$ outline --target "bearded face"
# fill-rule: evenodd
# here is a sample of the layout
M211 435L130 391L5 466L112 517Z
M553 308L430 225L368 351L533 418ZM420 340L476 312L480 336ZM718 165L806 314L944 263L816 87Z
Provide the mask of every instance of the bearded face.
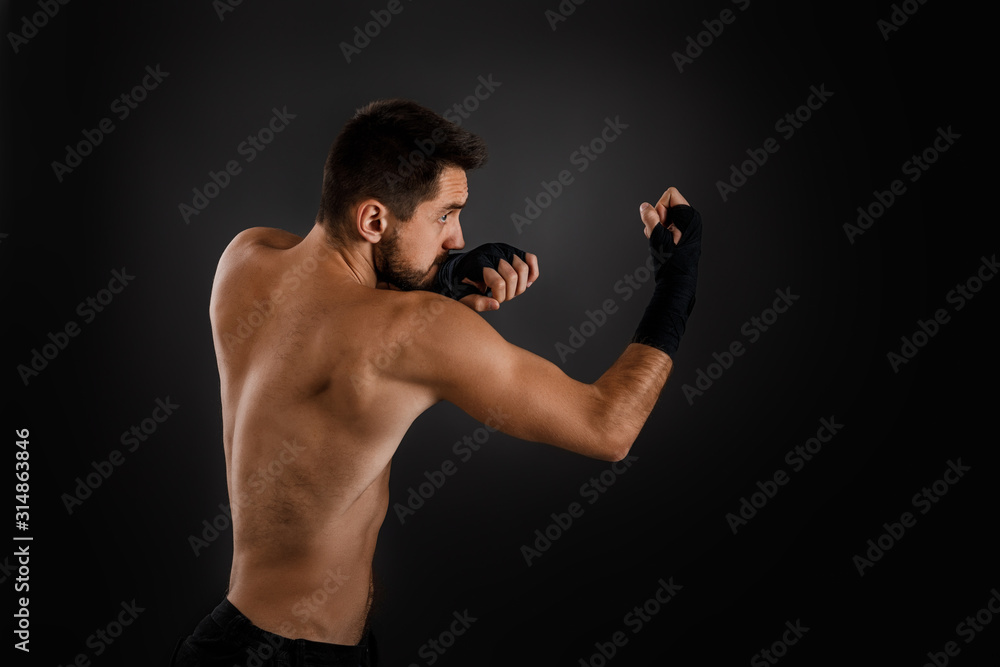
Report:
M435 258L430 266L418 266L411 262L404 249L405 244L401 242L399 226L395 225L374 247L374 258L377 281L388 283L402 290L425 290L431 288L439 267L448 257L447 251Z

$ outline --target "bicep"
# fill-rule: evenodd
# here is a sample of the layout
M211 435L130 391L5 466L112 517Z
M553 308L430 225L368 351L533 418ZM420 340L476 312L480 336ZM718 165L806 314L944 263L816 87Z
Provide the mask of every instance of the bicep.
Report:
M413 348L417 382L428 385L438 398L455 404L471 416L508 434L526 440L549 444L595 458L608 459L616 449L606 440L603 425L603 402L595 385L581 382L569 377L555 364L542 357L508 342L479 315L461 304L450 302L418 338Z

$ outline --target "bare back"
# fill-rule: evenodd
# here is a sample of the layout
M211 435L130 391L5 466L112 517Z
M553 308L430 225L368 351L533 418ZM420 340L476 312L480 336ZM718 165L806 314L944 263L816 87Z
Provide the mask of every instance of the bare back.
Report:
M371 601L371 567L377 536L388 506L388 483L391 458L413 419L437 401L431 392L386 377L378 370L393 359L393 341L404 341L413 324L413 302L428 295L367 288L340 274L327 275L330 265L298 236L275 229L254 228L237 237L222 257L213 287L211 317L221 383L225 454L234 529L234 558L228 598L258 627L289 637L340 644L356 644L361 639Z

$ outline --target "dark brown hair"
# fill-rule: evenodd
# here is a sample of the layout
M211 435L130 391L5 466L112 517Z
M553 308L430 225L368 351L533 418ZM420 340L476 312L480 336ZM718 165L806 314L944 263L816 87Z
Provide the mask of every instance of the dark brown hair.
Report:
M384 204L393 215L403 221L410 220L419 204L436 196L438 176L446 166L454 166L467 170L478 168L486 162L488 154L485 142L479 137L436 113L409 100L394 99L374 101L359 109L342 130L331 148L325 163L321 204L317 217L333 240L344 243L351 239L352 207L363 199L374 198Z

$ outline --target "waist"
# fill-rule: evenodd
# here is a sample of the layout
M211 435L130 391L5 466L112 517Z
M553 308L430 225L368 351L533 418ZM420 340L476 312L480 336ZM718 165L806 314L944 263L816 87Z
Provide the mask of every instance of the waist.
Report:
M260 628L281 635L342 644L356 644L366 629L374 591L370 553L366 559L351 561L325 561L307 565L287 562L263 567L235 556L228 599Z
M346 657L356 658L360 661L368 655L370 633L366 630L358 641L348 644L341 644L288 636L266 630L258 626L239 608L227 597L209 614L214 622L224 629L227 636L247 646L255 646L260 647L269 646L277 653L283 652L315 658L342 659Z

